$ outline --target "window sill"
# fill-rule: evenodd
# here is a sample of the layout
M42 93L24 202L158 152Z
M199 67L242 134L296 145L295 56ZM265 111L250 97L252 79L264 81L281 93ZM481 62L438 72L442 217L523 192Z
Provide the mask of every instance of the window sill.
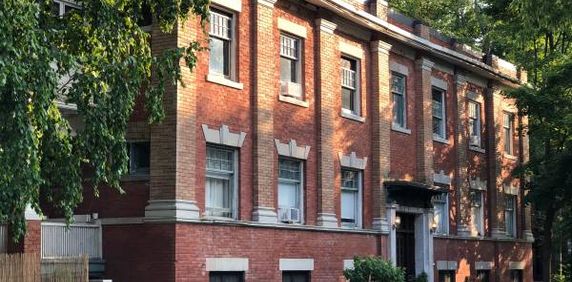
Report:
M128 182L145 181L149 181L150 177L149 173L145 175L126 175L122 177L121 176L121 181Z
M478 146L472 145L470 145L469 148L472 152L473 151L481 153L485 153L486 152L485 149Z
M340 114L342 117L348 119L363 123L365 122L365 117L359 116L352 113L347 113L349 112L342 111Z
M406 134L411 134L411 129L404 128L398 125L394 124L392 124L392 128L390 128L394 131Z
M280 101L296 105L302 107L308 108L309 106L309 102L306 100L301 100L291 97L285 96L280 94L279 97L279 101Z
M513 155L505 153L503 153L503 157L509 160L517 161L518 160L518 156Z
M443 138L439 136L434 135L433 137L433 141L448 145L449 143L449 141L448 140Z
M201 220L212 221L236 221L236 219L232 218L225 217L211 216L207 215L203 215L201 218Z
M228 79L219 75L209 74L206 76L206 80L210 82L214 83L233 88L241 90L243 89L243 84Z

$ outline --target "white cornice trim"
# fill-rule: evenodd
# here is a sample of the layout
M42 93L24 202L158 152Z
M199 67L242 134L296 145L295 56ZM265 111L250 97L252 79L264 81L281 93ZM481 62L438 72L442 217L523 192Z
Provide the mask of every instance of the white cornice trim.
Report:
M203 133L206 141L209 143L241 148L243 144L246 136L245 132L234 133L230 132L229 127L223 124L219 129L215 129L209 128L207 124L202 124Z
M322 18L318 18L320 19L316 19L316 24L320 29L320 30L330 34L333 34L336 28L337 28L337 24Z
M386 42L379 40L375 41L372 41L370 47L372 52L377 52L382 53L389 54L390 51L392 47L392 45Z
M278 18L278 29L302 38L307 38L307 31L306 27L303 26L292 22L282 18Z
M338 154L341 166L343 167L352 168L356 169L363 170L366 168L367 162L368 157L358 158L356 152L352 152L348 155L344 155L344 153L340 152Z
M432 76L431 81L432 86L439 88L443 90L448 90L448 85L446 81Z
M296 140L292 139L287 143L281 143L279 139L275 139L275 143L278 155L288 157L300 159L307 160L310 152L311 146L297 146Z
M432 71L432 70L435 65L435 63L427 58L425 57L423 57L416 60L417 65L421 67L424 70L428 71Z
M390 65L390 70L394 72L398 73L405 76L409 76L409 68L406 66L405 65L394 62L391 62Z
M274 6L277 1L278 0L257 0L256 2L259 4L272 8L274 8Z
M363 59L364 55L364 51L360 47L341 41L339 43L339 49L341 53L351 56L358 59Z

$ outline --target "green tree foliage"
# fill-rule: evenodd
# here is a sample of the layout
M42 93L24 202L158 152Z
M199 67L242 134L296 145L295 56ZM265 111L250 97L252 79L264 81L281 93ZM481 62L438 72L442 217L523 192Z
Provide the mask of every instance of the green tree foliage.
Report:
M162 101L166 86L180 81L180 60L184 60L192 69L196 62L195 52L201 48L199 42L193 42L189 46L167 50L158 55L152 55L149 44L150 35L142 30L138 23L142 20L145 11L149 11L163 32L170 33L190 15L198 17L203 24L208 17L208 0L75 0L82 7L61 17L52 14L52 0L2 0L0 7L0 222L8 222L14 227L16 239L25 232L24 210L28 204L40 214L40 196L45 197L49 204L70 219L76 206L82 199L82 179L89 179L96 193L99 184L106 184L121 191L119 178L127 171L127 156L124 137L127 123L132 113L137 96L144 96L150 122L160 121L163 116ZM55 103L57 97L77 106L77 112L84 126L74 134ZM59 85L60 79L66 76L72 77L65 85Z
M364 258L354 257L354 265L353 269L345 269L344 274L345 278L353 282L405 282L405 273L403 269L394 266L392 263L377 257L362 257Z

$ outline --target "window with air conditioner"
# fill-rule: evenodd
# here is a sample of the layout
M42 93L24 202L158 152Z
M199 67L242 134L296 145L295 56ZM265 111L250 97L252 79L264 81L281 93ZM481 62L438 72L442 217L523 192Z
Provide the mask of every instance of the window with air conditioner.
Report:
M469 101L468 105L469 113L469 118L468 122L469 130L469 145L475 147L481 147L481 104L477 102L473 101Z
M503 116L503 130L504 148L504 152L509 155L513 155L513 150L514 122L514 114L509 113L505 112Z
M394 127L405 129L407 127L406 116L407 116L406 109L406 77L400 74L393 73L391 79L392 83L391 87L393 107L393 123Z
M432 199L434 210L434 221L436 225L435 234L445 235L448 234L448 193L440 193L442 194L435 195Z
M508 237L516 237L516 196L512 195L506 195L505 198L505 223L506 233Z
M231 80L235 80L235 71L233 65L234 65L235 49L234 27L235 25L234 14L217 9L211 8L210 13L209 42L209 74L222 77Z
M341 222L343 227L354 228L361 228L361 221L362 208L361 204L362 190L362 185L361 172L356 170L342 169L341 174Z
M341 71L342 105L342 111L350 114L358 116L361 114L360 109L360 100L359 65L359 61L355 59L347 57L342 57L341 62Z
M217 146L207 146L206 167L205 194L205 208L206 216L228 218L237 219L237 209L238 201L237 188L238 184L237 179L237 151L235 150Z
M484 236L484 219L483 196L483 192L479 190L472 190L470 196L471 194L471 211L472 233L473 236Z
M279 160L278 198L279 212L279 221L287 223L302 223L303 214L302 213L303 194L302 185L303 181L302 162L297 160L281 158Z
M302 43L301 39L290 35L282 34L281 33L280 38L280 93L281 95L303 100L302 81L301 67Z
M441 89L437 88L432 88L432 105L433 127L433 134L435 139L440 140L446 140L446 128L445 95L445 91Z
M150 169L150 142L127 142L128 147L129 161L128 165L129 175L134 176L149 175Z

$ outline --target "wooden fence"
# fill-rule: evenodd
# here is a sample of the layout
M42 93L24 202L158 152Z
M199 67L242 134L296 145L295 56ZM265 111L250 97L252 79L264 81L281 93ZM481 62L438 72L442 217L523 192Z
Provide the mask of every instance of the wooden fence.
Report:
M0 254L0 282L11 282L15 281L22 282L87 282L89 274L88 265L88 259L86 256L82 257L45 260L40 261L40 255L36 253L29 253L19 254Z
M4 225L0 224L0 254L5 253L6 253L7 249L8 237L8 229L6 225Z

